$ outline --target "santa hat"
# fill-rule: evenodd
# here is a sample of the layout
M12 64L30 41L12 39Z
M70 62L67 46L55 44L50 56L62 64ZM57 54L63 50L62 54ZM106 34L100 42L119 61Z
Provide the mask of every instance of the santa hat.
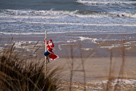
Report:
M52 41L52 39L48 40L51 41Z

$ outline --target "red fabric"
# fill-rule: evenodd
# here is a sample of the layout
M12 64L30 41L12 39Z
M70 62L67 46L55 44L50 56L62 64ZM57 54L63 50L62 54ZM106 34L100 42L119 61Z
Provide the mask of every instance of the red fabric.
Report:
M51 41L52 41L52 39L48 40Z
M52 49L54 46L54 44L51 39L48 41L47 42L47 48L48 50L51 54L49 56L50 59L55 60L56 58L60 58L58 56L54 54L52 50L54 49ZM44 41L45 43L45 40Z
M49 45L48 41L47 44L48 51L52 53L52 50L54 49L52 49L54 46L53 42Z
M48 51L51 52L52 52L53 49L49 46L48 47Z
M52 41L52 45L50 45L50 47L54 47L54 43Z
M51 54L49 57L50 59L55 60L57 57L58 59L58 56L54 54Z

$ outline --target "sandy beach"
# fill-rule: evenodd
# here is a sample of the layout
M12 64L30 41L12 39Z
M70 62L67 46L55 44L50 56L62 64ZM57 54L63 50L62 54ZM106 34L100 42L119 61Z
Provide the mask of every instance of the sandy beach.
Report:
M134 87L136 86L134 85L136 80L134 79L136 79L135 74L136 76L136 60L135 62L136 57L124 57L125 60L124 60L120 57L114 57L111 59L108 57L101 57L93 58L90 57L86 58L72 58L74 59L68 58L60 58L54 61L52 61L47 65L53 67L58 67L62 68L62 69L59 75L62 82L63 82L61 86L65 88L65 89L61 91L68 91L69 87L70 79L72 76L72 91L83 91L85 86L87 91L95 90L100 91L105 88L103 87L104 83L105 85L109 79L112 79L113 81L119 79L124 79L119 82L122 82L122 87L123 85L125 89L129 89L129 87L126 87L126 84L131 86ZM111 84L115 84L117 83L116 81ZM73 70L72 67L72 61L73 63ZM113 91L115 90L111 90L109 91ZM84 64L84 69L83 67Z
M56 66L60 66L64 67L65 71L61 73L65 73L61 75L68 81L70 63L70 61L73 56L74 66L74 75L73 79L76 81L82 81L83 72L81 62L81 60L84 61L86 76L87 82L91 81L92 80L107 77L109 72L110 60L111 53L112 51L113 62L112 66L113 72L113 76L118 76L122 62L122 56L121 58L122 52L122 47L124 47L124 54L123 54L125 58L125 74L129 77L134 77L135 74L132 73L136 71L135 64L136 66L135 60L136 52L135 50L136 46L135 36L136 34L106 34L90 34L86 35L82 33L67 33L61 34L63 33L60 33L56 34L48 34L48 39L53 39L55 46L54 50L53 50L55 54L59 55L60 58L54 61L49 62ZM22 58L24 56L31 56L28 58L34 58L32 57L36 56L40 58L44 58L44 41L43 43L44 38L44 34L42 35L2 35L0 39L1 45L1 51L3 47L3 46L7 46L11 43L15 43L15 48L20 51L22 49L26 51L24 54L21 54ZM122 40L123 36L124 37L134 38L130 40L127 39L123 41ZM113 39L120 36L120 40L118 37L119 40L110 40L111 38ZM12 42L10 42L12 36L13 38ZM103 39L103 41L101 40L99 39ZM38 49L38 51L34 51Z
M74 82L77 87L77 82L79 86L79 87L83 87L78 83L82 84L86 83L87 84L108 80L110 76L111 77L119 78L118 77L125 79L136 79L135 77L136 73L136 60L135 62L136 56L136 50L135 52L136 45L135 34L91 34L71 33L67 33L61 34L63 33L60 33L56 34L48 34L48 40L52 39L55 45L54 52L55 54L59 55L59 58L55 60L50 60L50 63L47 63L48 67L54 68L59 67L61 68L60 73L59 72L60 77L59 79L66 84L67 82L67 87L68 87L70 80L71 76L72 78L72 82L73 84ZM20 56L20 58L24 58L29 59L32 61L37 62L37 59L34 58L41 58L44 62L44 54L43 56L45 46L43 41L44 39L44 34L42 35L2 35L0 39L1 44L0 45L1 54L3 50L3 48L10 48L8 47L14 44L15 50ZM126 37L126 39L122 38Z
M74 65L73 72L73 82L79 82L83 83L84 81L84 75L82 74L84 74L82 62L83 60L84 62L86 77L86 81L87 83L95 80L97 81L98 80L107 80L109 76L110 64L110 58L102 57L100 58L82 58L84 59L78 58L74 58L73 61ZM135 79L136 71L136 60L135 62L136 57L125 57L124 69L122 70L124 71L121 75L120 72L122 68L121 69L121 65L123 64L122 58L120 57L114 57L112 58L111 71L112 69L111 76L114 77L123 76L123 78L130 79ZM72 60L69 58L60 58L54 61L52 61L47 65L54 65L52 66L56 67L58 66L63 68L62 73L61 72L62 79L69 81L70 77L71 64Z

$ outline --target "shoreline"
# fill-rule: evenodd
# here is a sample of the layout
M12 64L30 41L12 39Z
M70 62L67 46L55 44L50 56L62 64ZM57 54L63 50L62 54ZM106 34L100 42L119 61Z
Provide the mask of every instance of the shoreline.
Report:
M124 45L125 52L125 56L136 56L136 50L135 52L136 44L136 34L100 34L82 33L66 33L64 34L48 34L47 36L47 40L52 39L55 45L54 52L56 54L60 56L61 57L70 57L70 49L73 49L73 56L76 57L80 57L80 53L82 52L82 56L85 57L92 55L94 57L110 57L112 50L112 56L121 56L121 49ZM33 49L34 45L36 45L35 49L38 48L39 48L38 53L38 55L43 56L44 50L44 35L45 37L44 33L43 35L5 35L1 36L0 39L1 44L0 45L0 50L2 50L2 47L7 46L12 44L10 43L15 43L15 47L18 49L20 49L22 48L27 51L31 54Z
M136 34L100 34L82 33L65 33L63 34L48 34L47 36L47 40L52 39L55 45L54 52L58 55L64 57L70 56L70 49L73 49L74 51L73 53L75 57L81 57L79 56L82 51L83 56L85 56L85 57L93 54L93 57L109 57L111 52L109 51L113 51L113 55L111 56L120 56L121 54L121 49L123 45L125 48L125 52L126 56L136 56L135 47L136 49ZM29 51L27 52L31 52L30 49L31 51L36 43L37 45L37 49L39 46L39 50L38 54L41 55L44 53L44 36L46 35L42 34L44 35L4 35L0 37L0 43L1 41L0 47L3 47L8 45L12 42L15 43L16 48L19 49L23 48L24 49Z

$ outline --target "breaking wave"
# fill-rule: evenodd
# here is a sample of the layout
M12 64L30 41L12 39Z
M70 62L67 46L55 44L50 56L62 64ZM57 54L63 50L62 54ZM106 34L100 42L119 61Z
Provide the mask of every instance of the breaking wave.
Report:
M104 5L107 4L105 5L110 4L136 4L136 1L123 1L109 0L103 0L105 1L100 0L94 1L90 0L92 1L84 0L77 0L78 3L87 4L97 5L104 4Z
M18 10L6 9L4 10L0 10L0 24L1 22L0 29L0 34L12 34L17 35L20 33L24 34L29 33L27 34L32 34L36 33L37 34L41 34L46 30L49 32L59 32L78 31L92 31L104 33L135 33L136 25L136 13L116 12L102 12L84 11L77 10L73 11L62 11L44 10Z
M67 15L75 17L107 17L105 16L110 17L108 16L115 17L136 17L136 13L132 13L120 12L102 12L86 11L81 11L77 10L73 11L60 11L44 10L15 10L8 9L4 10L0 10L0 17L6 17L6 15L10 15L21 16L33 16L31 17L38 16L36 17L41 16L45 16L56 17L57 19L57 16L61 16L61 15L65 16Z

